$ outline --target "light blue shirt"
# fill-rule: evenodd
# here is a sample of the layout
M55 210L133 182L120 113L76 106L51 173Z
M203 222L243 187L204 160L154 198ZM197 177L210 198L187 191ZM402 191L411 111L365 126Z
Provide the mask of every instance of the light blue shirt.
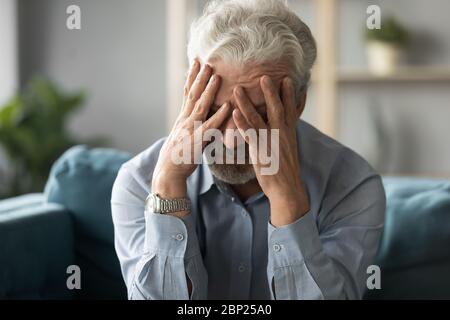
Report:
M216 180L206 164L200 164L187 181L188 195L192 202L192 212L183 218L144 211L144 203L150 191L151 179L163 138L122 166L113 188L111 204L115 233L115 246L130 299L360 299L366 289L367 267L373 263L384 223L385 195L381 180L365 160L348 148L326 136L300 119L296 125L302 177L310 199L310 212L291 224L277 228L270 224L270 205L264 193L257 194L242 203L229 186ZM185 275L192 281L193 289L190 297Z

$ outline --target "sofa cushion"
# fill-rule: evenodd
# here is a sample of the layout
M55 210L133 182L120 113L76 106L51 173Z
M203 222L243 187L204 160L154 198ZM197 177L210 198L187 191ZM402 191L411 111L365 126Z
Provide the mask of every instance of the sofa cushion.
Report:
M85 146L77 146L70 149L59 158L53 166L45 190L48 201L62 204L71 214L74 226L76 260L81 269L82 277L82 289L79 293L81 297L92 298L121 298L126 297L126 291L121 274L118 260L114 248L114 235L110 204L111 192L113 184L120 166L131 157L128 153L121 152L116 150L103 148L89 149Z
M66 285L67 275L67 267L74 263L73 248L73 230L70 215L62 205L46 203L44 196L40 194L31 194L0 201L0 299L56 299L69 298L73 297L73 291L69 290Z
M381 290L372 290L368 292L367 297L377 299L414 298L450 298L450 182L442 180L431 180L412 178L404 178L384 177L383 182L385 187L387 199L387 208L385 226L376 262L381 268Z

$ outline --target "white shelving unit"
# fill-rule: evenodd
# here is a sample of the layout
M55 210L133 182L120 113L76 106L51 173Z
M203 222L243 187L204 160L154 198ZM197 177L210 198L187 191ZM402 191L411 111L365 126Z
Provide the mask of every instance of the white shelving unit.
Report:
M392 74L380 76L374 74L367 70L359 69L344 69L338 70L337 80L344 83L361 82L450 82L450 68L446 67L418 67L404 67L397 70Z

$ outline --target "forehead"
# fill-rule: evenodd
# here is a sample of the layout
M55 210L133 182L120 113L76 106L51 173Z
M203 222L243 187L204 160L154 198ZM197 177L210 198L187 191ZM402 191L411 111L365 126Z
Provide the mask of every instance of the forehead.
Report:
M221 77L221 85L219 90L216 95L215 104L220 105L228 101L233 102L233 90L236 86L240 86L243 88L254 105L260 105L264 104L264 97L259 82L261 77L265 75L270 76L278 88L281 80L289 74L289 70L287 66L282 64L250 64L242 66L234 66L223 62L219 60L220 61L209 62L215 73Z

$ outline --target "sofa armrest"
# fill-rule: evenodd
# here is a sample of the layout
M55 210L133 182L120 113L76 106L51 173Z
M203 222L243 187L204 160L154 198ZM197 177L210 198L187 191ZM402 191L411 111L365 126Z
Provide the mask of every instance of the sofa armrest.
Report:
M63 206L46 202L44 195L32 194L6 200L0 202L0 299L24 299L71 298L74 294L67 289L66 282L68 275L66 271L68 266L73 264L74 259L73 230L70 215Z

